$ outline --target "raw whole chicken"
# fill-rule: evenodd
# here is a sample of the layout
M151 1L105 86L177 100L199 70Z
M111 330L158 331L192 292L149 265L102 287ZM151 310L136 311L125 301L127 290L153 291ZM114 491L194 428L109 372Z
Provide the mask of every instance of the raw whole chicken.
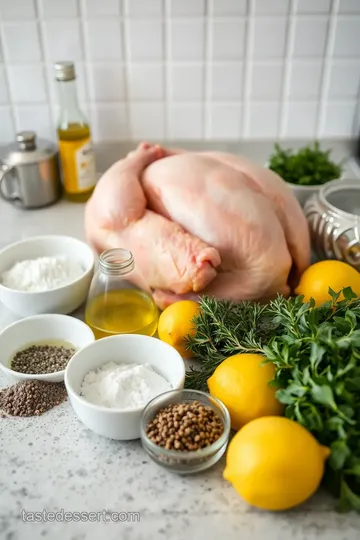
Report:
M289 295L289 280L303 272L310 263L310 243L306 220L298 203L287 184L273 172L253 164L241 157L219 152L192 152L165 149L159 146L142 143L136 150L112 166L100 179L86 207L85 227L88 240L99 252L111 248L122 247L132 251L137 265L154 294L155 301L162 308L177 300L187 298L198 299L199 293L237 300L247 299L266 300L279 293Z

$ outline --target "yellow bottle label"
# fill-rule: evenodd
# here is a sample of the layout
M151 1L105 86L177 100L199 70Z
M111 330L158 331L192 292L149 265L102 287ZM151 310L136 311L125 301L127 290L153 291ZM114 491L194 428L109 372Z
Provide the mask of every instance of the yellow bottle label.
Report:
M69 193L80 193L88 190L95 186L96 182L96 172L93 151L90 137L85 139L69 141L59 141L59 149L62 167L64 188Z

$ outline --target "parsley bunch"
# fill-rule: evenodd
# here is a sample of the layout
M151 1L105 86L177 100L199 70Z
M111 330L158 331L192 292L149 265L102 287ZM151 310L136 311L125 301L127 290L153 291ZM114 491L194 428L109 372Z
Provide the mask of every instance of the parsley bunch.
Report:
M322 185L329 181L340 178L342 171L342 164L335 164L330 158L330 150L324 151L321 150L317 140L313 144L302 148L296 152L282 149L278 144L275 144L275 149L269 160L269 168L275 172L287 182L293 184L308 186Z

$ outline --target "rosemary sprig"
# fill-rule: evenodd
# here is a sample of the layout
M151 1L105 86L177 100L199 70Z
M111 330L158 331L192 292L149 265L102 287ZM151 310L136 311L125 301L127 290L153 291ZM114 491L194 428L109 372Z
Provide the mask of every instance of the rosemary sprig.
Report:
M195 336L187 338L187 346L201 363L201 370L191 368L186 377L186 387L207 391L207 386L206 382L220 363L228 356L239 353L250 352L263 352L263 343L267 342L269 334L269 328L268 317L263 316L267 306L249 302L242 302L238 304L228 301L219 301L214 298L203 297L201 303L201 313L195 317L194 322L197 329Z

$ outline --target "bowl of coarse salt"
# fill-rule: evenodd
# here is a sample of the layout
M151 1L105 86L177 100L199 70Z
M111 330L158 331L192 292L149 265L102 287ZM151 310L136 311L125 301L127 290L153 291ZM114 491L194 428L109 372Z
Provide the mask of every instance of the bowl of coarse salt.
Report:
M181 355L171 346L154 337L134 334L121 334L97 340L75 353L67 365L64 380L71 404L76 414L86 427L98 434L116 440L128 440L140 438L141 419L144 408L155 397L172 389L183 389L185 377L185 366Z
M92 249L85 243L73 237L51 235L31 237L7 246L0 251L0 300L9 310L22 317L46 313L68 314L76 310L86 299L93 274L95 257Z

